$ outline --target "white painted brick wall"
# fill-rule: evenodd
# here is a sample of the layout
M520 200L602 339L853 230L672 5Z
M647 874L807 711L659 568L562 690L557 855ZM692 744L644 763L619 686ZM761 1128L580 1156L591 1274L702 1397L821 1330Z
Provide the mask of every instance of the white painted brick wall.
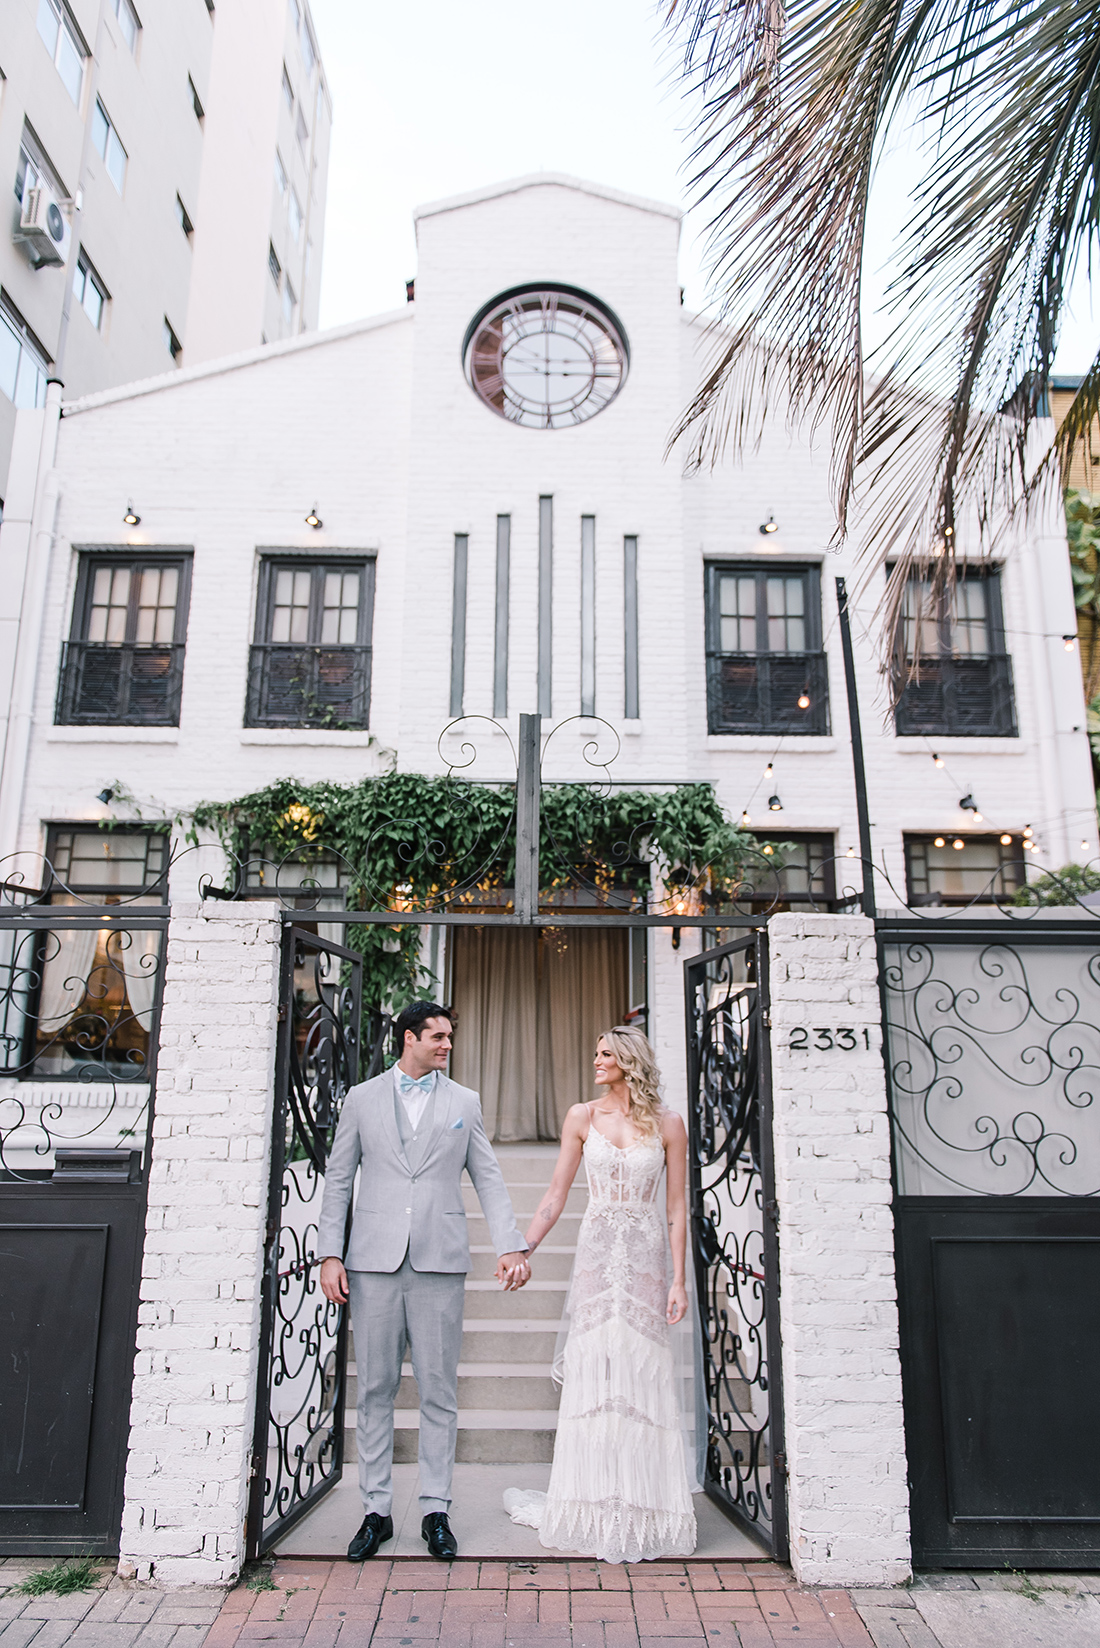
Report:
M909 1524L891 1202L890 1150L873 923L865 917L791 914L775 916L769 924L776 1193L780 1212L781 1324L792 1565L803 1583L864 1586L902 1583L910 1574ZM857 1050L817 1051L815 1027L853 1029ZM791 1050L792 1030L808 1028L808 1051Z
M228 1584L241 1568L255 1402L263 1238L267 1194L281 925L277 906L267 901L232 907L176 904L170 921L122 1535L120 1572L164 1584Z

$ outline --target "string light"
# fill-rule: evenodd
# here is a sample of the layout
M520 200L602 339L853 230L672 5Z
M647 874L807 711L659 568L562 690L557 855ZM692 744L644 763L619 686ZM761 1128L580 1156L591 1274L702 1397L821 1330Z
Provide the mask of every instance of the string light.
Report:
M1088 850L1088 843L1086 839L1082 839L1080 845L1082 850Z
M941 836L937 836L934 840L934 846L938 848L943 848L945 845L945 838Z
M769 762L764 771L764 779L770 781L773 777L773 766L771 762Z
M846 856L849 858L855 858L855 849L852 845L847 850Z
M743 810L741 817L741 823L743 827L747 827L751 822L749 814L747 810Z
M1033 830L1029 823L1024 828L1022 833L1025 840L1029 840L1033 835Z
M983 815L979 812L974 812L974 821L979 824L984 822Z
M774 853L774 847L770 844L765 844L762 849L763 853L770 856Z
M1000 845L1011 845L1012 837L1008 833L1000 835Z
M956 850L961 850L964 848L965 844L964 840L960 838L956 838L952 843L953 848Z
M1068 653L1073 653L1076 640L1076 635L1067 634L1062 637L1064 645L1064 650Z
M938 754L933 753L932 758L935 766L942 769L945 764L942 758Z
M810 699L805 690L798 698L797 703L798 707L804 710L810 707Z

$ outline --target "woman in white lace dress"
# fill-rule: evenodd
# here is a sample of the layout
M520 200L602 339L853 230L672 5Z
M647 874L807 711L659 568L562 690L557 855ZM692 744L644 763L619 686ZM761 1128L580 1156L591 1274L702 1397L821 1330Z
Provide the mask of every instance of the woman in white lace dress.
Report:
M598 1099L569 1109L553 1178L526 1235L532 1253L546 1238L562 1212L583 1154L590 1197L580 1228L570 1298L557 1433L549 1489L545 1496L509 1490L504 1502L514 1520L538 1527L542 1545L614 1562L689 1556L696 1546L696 1525L688 1479L668 1330L687 1312L685 1175L687 1140L683 1121L660 1103L658 1071L648 1039L635 1028L619 1026L600 1036L594 1060ZM664 1217L660 1188L668 1166Z

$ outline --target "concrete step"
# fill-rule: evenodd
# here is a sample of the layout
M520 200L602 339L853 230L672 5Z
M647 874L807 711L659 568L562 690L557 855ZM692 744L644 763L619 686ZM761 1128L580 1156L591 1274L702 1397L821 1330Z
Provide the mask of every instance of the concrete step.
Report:
M528 1316L505 1320L497 1318L468 1319L464 1324L461 1358L463 1364L489 1362L498 1364L513 1361L521 1363L537 1362L549 1365L554 1355L558 1323ZM530 1288L525 1288L520 1297L528 1293Z
M506 1293L494 1279L468 1281L465 1290L464 1323L476 1318L490 1317L506 1321L522 1317L560 1321L568 1288L565 1279L549 1280L531 1280L522 1290Z
M465 1462L488 1463L546 1463L552 1459L557 1416L554 1410L507 1414L494 1410L459 1410L456 1459ZM394 1463L412 1463L418 1459L418 1413L414 1410L397 1410L395 1414ZM345 1462L349 1464L356 1458L355 1446L354 1410L346 1415L345 1442Z
M513 1208L522 1224L534 1214L546 1193L547 1180L532 1182L517 1182L507 1185ZM565 1212L582 1214L587 1204L588 1195L586 1187L575 1184L568 1193ZM480 1205L474 1185L464 1183L462 1187L463 1202L467 1212L480 1212Z
M553 1245L575 1249L577 1242L583 1211L563 1213L552 1229L550 1241ZM491 1246L488 1223L478 1209L467 1213L467 1233L471 1246ZM517 1222L522 1233L526 1233L529 1217L517 1212ZM539 1254L544 1250L539 1248Z
M575 1247L548 1244L538 1249L533 1264L542 1280L568 1280L575 1255ZM470 1279L483 1280L494 1276L498 1258L495 1250L491 1244L471 1244L471 1268L468 1274Z
M526 1376L509 1369L505 1374L469 1375L460 1374L458 1380L458 1397L460 1409L493 1410L501 1415L539 1410L557 1410L559 1391L550 1378L548 1369L544 1375ZM396 1404L399 1410L417 1409L419 1402L419 1394L415 1378L411 1375L402 1378Z

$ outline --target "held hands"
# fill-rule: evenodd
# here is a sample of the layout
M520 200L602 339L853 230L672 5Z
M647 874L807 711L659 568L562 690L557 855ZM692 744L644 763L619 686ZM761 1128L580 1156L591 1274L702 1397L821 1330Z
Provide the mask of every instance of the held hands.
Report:
M530 1267L525 1254L517 1252L501 1255L496 1268L496 1278L502 1285L506 1291L514 1291L524 1286L530 1278Z
M685 1316L688 1306L686 1288L683 1283L673 1283L669 1290L666 1314L666 1320L669 1326L675 1325Z
M335 1304L345 1304L348 1300L348 1280L344 1265L337 1257L327 1257L322 1261L320 1273L320 1285L325 1298Z

